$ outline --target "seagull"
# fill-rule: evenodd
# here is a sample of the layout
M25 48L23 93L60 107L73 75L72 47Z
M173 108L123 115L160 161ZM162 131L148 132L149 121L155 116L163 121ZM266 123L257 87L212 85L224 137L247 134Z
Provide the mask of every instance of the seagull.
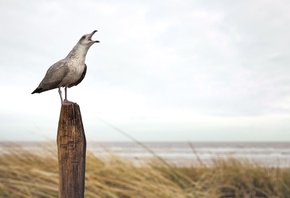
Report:
M92 36L98 31L94 30L92 33L83 35L77 43L65 58L57 62L50 67L47 71L43 79L38 86L31 94L44 92L53 89L58 88L58 92L60 96L62 106L63 105L68 105L74 103L67 99L67 88L78 85L84 78L86 74L87 68L85 61L86 55L90 47L95 43L99 43L99 41L92 40ZM61 92L61 87L64 87L65 92L65 96L64 101Z

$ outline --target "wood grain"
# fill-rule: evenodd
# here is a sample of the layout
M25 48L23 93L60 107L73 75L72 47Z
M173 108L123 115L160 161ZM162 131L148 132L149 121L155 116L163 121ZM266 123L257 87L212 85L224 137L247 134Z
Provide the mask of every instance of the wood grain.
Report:
M74 103L67 105L62 105L60 115L58 127L57 140L58 155L59 171L59 198L84 198L85 178L85 170L86 148L86 140L82 121L80 109L79 105Z

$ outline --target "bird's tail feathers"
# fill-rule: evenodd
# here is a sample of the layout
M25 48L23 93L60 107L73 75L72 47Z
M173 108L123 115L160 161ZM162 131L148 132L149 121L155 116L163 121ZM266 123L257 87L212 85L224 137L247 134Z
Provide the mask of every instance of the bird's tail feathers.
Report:
M38 93L40 93L46 90L42 89L44 88L39 87L35 89L31 94Z

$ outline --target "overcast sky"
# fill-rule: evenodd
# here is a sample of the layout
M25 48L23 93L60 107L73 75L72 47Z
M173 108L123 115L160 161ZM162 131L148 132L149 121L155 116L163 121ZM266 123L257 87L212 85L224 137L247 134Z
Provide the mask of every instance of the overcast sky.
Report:
M103 120L121 129L141 141L290 141L290 135L290 10L290 2L286 0L212 1L201 0L165 1L97 1L93 0L73 1L30 1L11 0L0 3L0 88L1 92L0 103L0 140L55 140L61 104L56 88L45 93L30 95L42 79L46 71L52 64L66 56L82 35L98 30L92 39L101 41L92 46L88 52L86 62L88 66L87 75L81 84L68 90L68 99L77 102L80 106L87 139L99 141L123 141L129 139L102 122Z

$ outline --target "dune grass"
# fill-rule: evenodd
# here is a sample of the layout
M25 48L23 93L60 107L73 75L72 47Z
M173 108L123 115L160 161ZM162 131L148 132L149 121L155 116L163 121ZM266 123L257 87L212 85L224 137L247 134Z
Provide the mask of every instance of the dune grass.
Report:
M254 197L265 198L285 198L290 197L290 168L273 168L261 166L248 161L243 161L235 159L217 159L209 166L202 164L189 167L185 167L170 165L157 158L143 165L136 165L131 162L112 155L105 160L97 157L88 150L87 155L86 170L85 197L90 198L200 198L236 198L241 197L250 198ZM34 153L14 145L11 149L6 149L0 156L0 197L10 198L30 198L34 197L41 198L53 198L57 197L58 185L58 172L57 157L55 152L47 150L44 154Z

